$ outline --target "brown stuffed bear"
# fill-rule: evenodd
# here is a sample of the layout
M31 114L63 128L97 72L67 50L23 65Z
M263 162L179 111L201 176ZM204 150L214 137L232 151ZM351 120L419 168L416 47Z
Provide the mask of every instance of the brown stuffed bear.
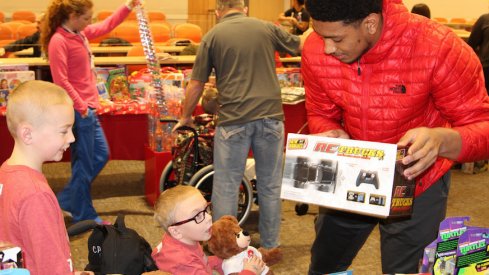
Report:
M209 250L215 255L223 259L224 259L222 266L224 274L228 274L239 273L243 268L243 261L244 257L249 257L256 254L259 257L269 266L278 262L281 257L281 252L277 249L266 250L262 249L257 250L255 247L249 246L251 239L250 235L239 226L238 221L234 216L225 215L213 223L211 237L208 243ZM267 266L262 274L274 274Z

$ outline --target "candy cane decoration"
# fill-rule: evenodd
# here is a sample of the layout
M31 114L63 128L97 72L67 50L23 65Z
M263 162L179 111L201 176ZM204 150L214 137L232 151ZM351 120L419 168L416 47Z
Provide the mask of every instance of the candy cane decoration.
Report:
M149 21L141 0L135 7L135 11L138 23L140 37L147 63L148 70L152 76L152 85L154 89L155 97L158 111L160 118L164 118L168 116L168 111L165 100L160 72L160 66L159 61L156 55L155 47L153 37L151 31L149 27Z

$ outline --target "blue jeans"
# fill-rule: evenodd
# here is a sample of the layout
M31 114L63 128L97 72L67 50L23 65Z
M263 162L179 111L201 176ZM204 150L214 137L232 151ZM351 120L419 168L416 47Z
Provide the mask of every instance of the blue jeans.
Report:
M281 219L281 201L280 197L281 189L283 160L284 126L282 121L266 118L242 124L217 127L215 132L214 147L214 166L215 170L212 195L213 213L213 219L217 220L224 215L237 215L237 207L239 188L244 173L247 156L251 147L255 161L255 165L257 180L257 190L259 198L259 227L261 246L265 248L273 248L279 246L279 235Z
M73 222L77 222L83 220L92 220L98 217L93 205L91 195L91 185L93 181L100 172L107 162L109 157L109 150L105 135L96 114L94 110L89 109L88 116L84 118L75 110L75 123L73 128L73 132L76 140L71 146L71 163L72 175L70 181L58 195L58 200L61 208L69 212L73 215Z

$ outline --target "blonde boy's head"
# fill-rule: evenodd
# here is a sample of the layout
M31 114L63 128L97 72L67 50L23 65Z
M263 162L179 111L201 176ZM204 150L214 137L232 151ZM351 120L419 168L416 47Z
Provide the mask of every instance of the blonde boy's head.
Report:
M176 222L175 219L175 214L178 207L181 202L195 194L200 194L200 191L196 188L191 186L185 185L178 185L174 187L166 190L160 195L155 205L155 219L158 224L167 232L168 227Z
M6 115L7 125L10 132L14 139L16 139L17 127L23 123L27 123L35 127L39 127L45 122L48 115L53 115L49 112L53 106L60 105L66 105L73 106L73 102L64 89L52 83L43 81L34 80L22 83L17 88L13 90L9 96Z

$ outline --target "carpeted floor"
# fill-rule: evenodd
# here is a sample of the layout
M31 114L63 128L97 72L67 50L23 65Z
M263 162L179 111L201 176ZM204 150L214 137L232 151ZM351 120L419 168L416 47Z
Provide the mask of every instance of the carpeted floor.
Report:
M126 213L126 225L136 230L154 247L160 240L162 233L153 220L151 207L146 203L144 195L144 161L110 161L93 184L92 190L95 208L104 219L113 222L118 212ZM295 202L283 201L283 208L281 238L284 260L273 267L275 274L307 274L310 255L310 246L314 237L313 220L318 211L317 207L311 206L308 213L304 216L297 216L294 209ZM489 227L489 205L486 198L489 193L489 172L472 175L461 173L458 169L453 172L448 211L448 216L471 216L470 224L476 226ZM379 248L379 237L378 230L375 230L359 253L351 268L358 274L381 274ZM43 170L54 191L59 191L68 180L70 173L70 163L45 163ZM71 247L76 270L82 270L87 263L87 239L90 234L86 233L71 239ZM254 242L258 242L257 223L257 211L254 211L244 226L252 235Z

